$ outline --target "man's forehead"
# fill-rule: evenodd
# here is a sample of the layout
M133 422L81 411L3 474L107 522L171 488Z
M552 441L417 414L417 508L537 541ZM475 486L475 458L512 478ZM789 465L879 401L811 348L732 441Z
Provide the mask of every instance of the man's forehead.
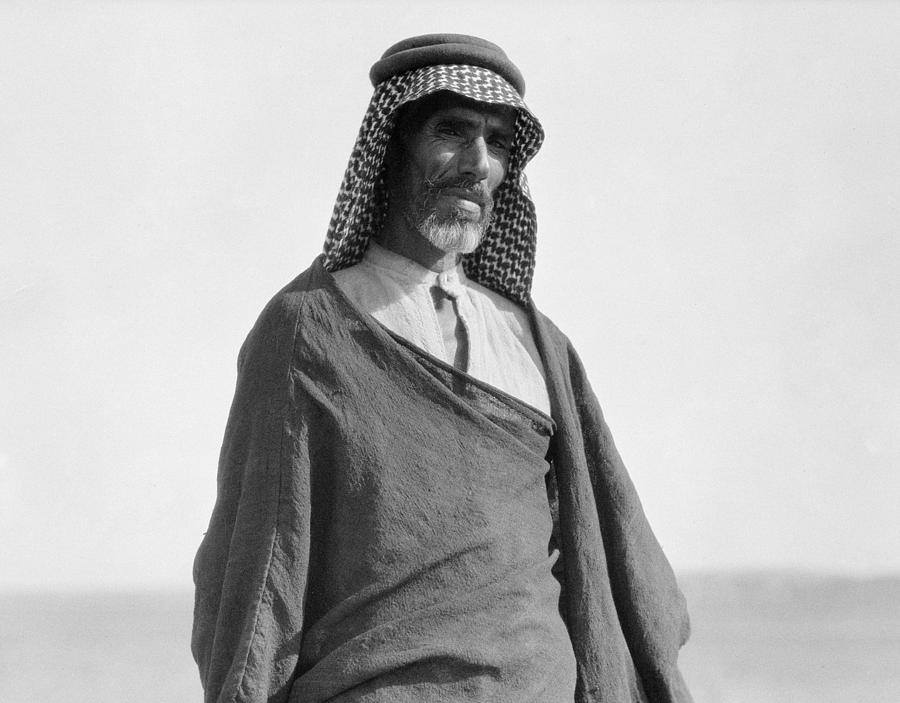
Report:
M500 130L512 132L515 122L515 113L512 108L482 103L475 103L470 105L450 105L434 110L426 121L449 119L465 122L480 122L483 118L488 126Z

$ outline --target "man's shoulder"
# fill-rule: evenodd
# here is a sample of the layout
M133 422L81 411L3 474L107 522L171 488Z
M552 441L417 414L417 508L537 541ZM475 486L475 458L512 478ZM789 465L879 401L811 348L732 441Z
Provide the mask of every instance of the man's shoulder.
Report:
M257 321L257 326L262 325L282 324L287 320L298 321L311 311L334 306L335 288L332 275L324 270L320 256L309 267L280 289L268 302L263 309Z
M263 309L261 317L274 316L281 314L292 314L301 310L310 296L314 296L316 291L322 288L324 284L322 271L317 258L311 265L275 293Z
M566 350L571 348L571 342L568 337L547 315L540 311L532 300L530 307L534 323L545 342L551 344L559 350Z
M280 351L286 353L292 348L299 328L308 321L312 321L333 315L336 309L333 282L318 257L310 266L277 292L266 304L249 333L240 352L241 360L255 352L271 353Z
M579 354L570 338L546 315L537 309L532 301L530 308L536 333L540 338L548 359L557 364L563 375L572 379L577 379L579 383L587 381L584 367Z

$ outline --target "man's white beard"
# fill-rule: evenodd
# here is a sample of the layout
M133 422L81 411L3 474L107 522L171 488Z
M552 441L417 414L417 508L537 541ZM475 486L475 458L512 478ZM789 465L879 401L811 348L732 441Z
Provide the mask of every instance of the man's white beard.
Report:
M437 213L433 211L416 225L418 232L435 247L443 252L466 254L475 250L480 243L489 222L489 218L479 221L453 217L448 219L439 219Z

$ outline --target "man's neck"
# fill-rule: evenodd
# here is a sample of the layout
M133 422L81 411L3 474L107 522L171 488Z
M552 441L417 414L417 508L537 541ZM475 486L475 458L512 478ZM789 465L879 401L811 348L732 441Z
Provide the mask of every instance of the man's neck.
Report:
M458 265L461 255L456 252L445 252L433 245L410 226L405 217L394 215L389 211L383 227L376 240L382 247L407 258L434 272L440 273L454 268Z

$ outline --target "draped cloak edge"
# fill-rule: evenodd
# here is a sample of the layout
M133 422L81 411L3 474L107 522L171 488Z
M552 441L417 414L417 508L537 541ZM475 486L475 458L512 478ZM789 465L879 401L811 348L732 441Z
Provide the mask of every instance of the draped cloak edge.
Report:
M319 392L309 384L309 373L325 374L334 355L377 354L376 363L388 365L407 351L344 297L319 259L277 294L262 313L239 353L237 384L220 456L217 501L194 563L195 599L192 645L208 703L270 703L287 701L295 677L304 629L307 578L316 516L312 501L313 483L327 482L327 467L318 466L317 447L324 424L311 408L328 406L339 413L340 398L321 396L312 404L300 396ZM566 337L530 303L528 309L546 373L556 431L551 449L552 507L561 555L557 570L562 584L561 609L577 661L576 703L688 703L692 700L676 664L678 652L690 633L686 607L671 568L651 530L577 355ZM336 342L349 325L364 326L384 342L378 350L365 352ZM298 378L306 379L302 394Z

